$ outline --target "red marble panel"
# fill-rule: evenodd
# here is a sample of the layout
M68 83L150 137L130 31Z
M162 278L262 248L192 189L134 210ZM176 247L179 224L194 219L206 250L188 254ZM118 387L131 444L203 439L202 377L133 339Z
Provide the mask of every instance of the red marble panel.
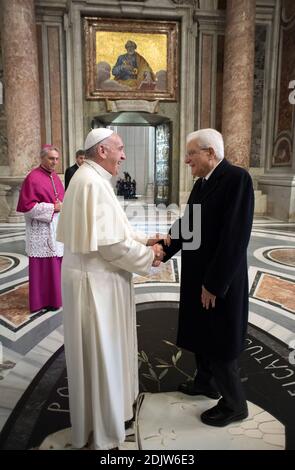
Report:
M275 261L277 261L288 266L295 267L295 248L282 248L278 249L275 249L270 252L269 253L269 257Z
M212 70L212 55L213 37L210 35L203 35L202 40L202 61L201 68L202 72L201 77L201 128L206 128L211 127L211 92Z
M222 111L223 89L223 74L224 52L224 36L219 34L217 45L217 60L216 83L216 117L215 128L221 132L222 128Z
M258 286L253 297L262 300L266 302L270 302L295 313L295 286L294 282L284 279L283 279L278 276L266 274L263 274Z
M4 271L11 266L11 261L8 259L4 257L0 256L0 273Z
M61 157L57 170L58 174L63 172L62 161L62 113L61 90L61 79L60 56L60 50L59 31L58 27L51 26L47 28L48 34L48 48L49 70L50 96L51 118L51 143L59 148L61 152Z
M39 81L40 103L41 137L41 145L47 143L46 140L45 114L44 103L44 82L43 63L43 59L42 36L42 25L38 24L37 27L37 43L38 61Z
M1 302L1 316L4 321L7 320L11 323L16 327L29 320L30 314L28 303L29 294L28 291L28 283L24 284L8 292L3 294L0 296Z

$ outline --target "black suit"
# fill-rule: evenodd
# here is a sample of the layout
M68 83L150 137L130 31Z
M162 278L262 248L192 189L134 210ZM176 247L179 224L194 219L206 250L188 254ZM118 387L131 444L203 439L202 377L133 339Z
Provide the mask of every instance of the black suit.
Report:
M78 170L79 166L76 162L75 164L70 167L67 168L65 172L65 188L66 190L72 177L77 170Z
M204 364L204 372L201 376L207 376L207 370L211 371L221 393L228 402L244 402L241 389L237 381L237 358L243 349L248 319L248 285L247 262L247 247L250 237L253 218L254 195L251 177L246 170L223 160L215 169L201 190L201 178L195 184L190 195L185 213L188 216L176 221L180 229L180 239L173 239L169 248L165 248L166 256L165 261L181 249L181 279L179 321L177 345L195 353L199 367ZM198 249L184 249L184 240L181 234L188 223L192 229L192 208L194 204L201 204L201 243ZM212 294L216 295L216 306L207 310L202 306L201 298L202 285ZM239 389L234 397L227 396L235 386Z

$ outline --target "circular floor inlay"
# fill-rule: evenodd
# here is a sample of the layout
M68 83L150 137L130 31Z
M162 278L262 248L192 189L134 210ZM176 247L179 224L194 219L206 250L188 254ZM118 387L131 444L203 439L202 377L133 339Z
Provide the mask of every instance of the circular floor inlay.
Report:
M24 270L24 275L27 276L27 272L25 271L28 265L28 257L22 254L16 253L6 252L2 251L0 254L0 274L1 280L6 277L13 276Z
M1 255L0 258L0 273L2 273L8 270L14 264L14 260L9 257Z
M295 248L276 248L265 252L264 255L266 258L271 260L274 262L288 266L293 267L295 267Z

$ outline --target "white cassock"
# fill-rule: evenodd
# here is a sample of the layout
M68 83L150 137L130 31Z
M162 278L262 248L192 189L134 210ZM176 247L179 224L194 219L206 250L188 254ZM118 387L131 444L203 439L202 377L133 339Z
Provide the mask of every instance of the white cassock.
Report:
M118 447L125 439L124 421L131 419L133 415L132 406L138 394L138 375L136 317L132 273L147 274L153 262L153 252L150 247L145 246L146 238L142 239L132 229L110 183L111 175L99 165L87 159L73 177L66 193L57 230L57 239L64 243L65 249L62 267L62 290L63 298L65 349L68 375L70 408L74 446L79 448L85 445L92 430L95 449L107 449Z

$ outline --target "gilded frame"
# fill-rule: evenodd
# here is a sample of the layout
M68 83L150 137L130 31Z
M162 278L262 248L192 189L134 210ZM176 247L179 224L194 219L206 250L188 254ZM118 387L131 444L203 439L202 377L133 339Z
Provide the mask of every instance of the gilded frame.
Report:
M176 101L178 97L178 23L174 22L115 19L92 17L84 17L84 25L86 80L86 100L113 99L133 99ZM138 47L132 50L136 52L137 61L133 69L130 64L126 44L132 42ZM123 64L125 75L114 75L118 69L123 69L117 64Z

